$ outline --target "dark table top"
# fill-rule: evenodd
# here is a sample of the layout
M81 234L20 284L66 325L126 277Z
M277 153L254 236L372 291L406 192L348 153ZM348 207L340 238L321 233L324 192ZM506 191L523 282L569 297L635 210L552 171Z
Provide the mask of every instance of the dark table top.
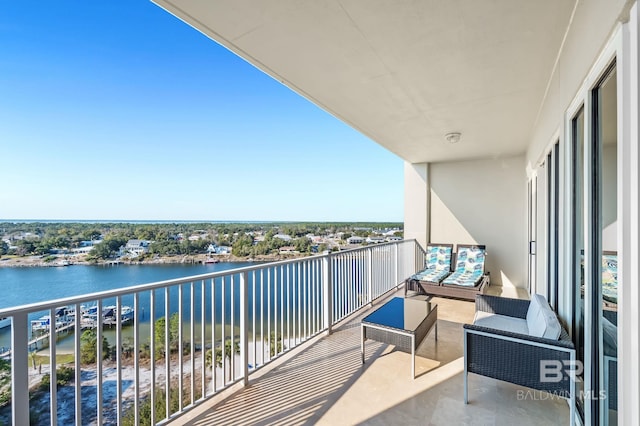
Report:
M435 309L437 305L430 302L418 299L395 297L383 305L363 319L362 323L382 326L407 331L415 331L428 315Z

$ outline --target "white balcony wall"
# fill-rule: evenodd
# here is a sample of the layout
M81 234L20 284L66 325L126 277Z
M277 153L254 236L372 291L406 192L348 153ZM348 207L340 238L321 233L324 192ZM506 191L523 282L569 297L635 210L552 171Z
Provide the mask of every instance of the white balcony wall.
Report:
M429 164L430 202L429 216L430 224L430 241L444 243L483 244L487 246L487 270L491 272L492 285L500 285L514 287L526 287L527 280L526 203L527 186L524 155L515 157ZM405 229L409 228L405 222Z
M558 56L556 66L551 72L547 92L540 109L538 120L532 134L532 140L527 153L527 159L531 165L537 163L545 156L550 144L554 143L553 137L562 126L565 111L574 98L597 59L600 53L620 22L628 20L628 10L633 2L622 0L577 2L572 22L568 29L564 43Z
M413 164L405 162L404 171L404 239L415 239L424 248L429 241L429 218L428 214L429 210L429 165L425 163Z

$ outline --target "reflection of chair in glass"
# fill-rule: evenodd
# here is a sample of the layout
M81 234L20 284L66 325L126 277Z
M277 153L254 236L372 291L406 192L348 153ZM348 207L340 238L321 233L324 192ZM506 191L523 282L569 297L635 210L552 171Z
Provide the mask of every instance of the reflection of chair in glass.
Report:
M428 293L425 286L433 285L437 286L445 278L451 273L451 264L453 244L428 244L425 256L425 269L418 272L407 279L405 285L405 297L408 289L409 290L425 293Z
M602 286L602 290L603 306L616 309L618 301L618 295L617 288L618 284L617 261L617 251L604 251L601 258ZM580 276L581 282L581 294L584 299L584 250L581 250L581 272Z
M604 251L602 257L602 290L603 300L606 305L612 304L617 305L617 299L618 295L617 288L618 284L617 273L617 252L613 251Z
M617 410L617 311L607 310L603 310L602 324L604 364L604 383L607 388L606 397L608 401L608 407L612 410Z

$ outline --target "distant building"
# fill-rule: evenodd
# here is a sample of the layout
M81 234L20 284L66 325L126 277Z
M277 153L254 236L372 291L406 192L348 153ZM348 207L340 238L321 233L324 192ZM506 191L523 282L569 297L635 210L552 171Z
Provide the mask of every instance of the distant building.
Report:
M279 249L279 253L282 254L296 254L300 253L296 250L295 246L284 246Z
M289 241L293 238L291 236L284 234L276 234L272 237L274 238L278 238L284 241Z
M127 241L125 248L125 254L128 254L134 257L147 253L149 250L150 241L134 239Z
M372 244L376 244L385 242L385 237L378 237L372 236L374 237L368 237L366 240L367 243Z
M71 254L75 255L79 255L88 254L93 250L93 246L82 246L80 247L71 249Z
M388 236L387 238L386 236L386 241L390 242L401 241L403 240L403 238L398 236Z
M70 254L69 253L69 249L65 248L52 248L49 250L49 254L58 255Z
M356 236L352 236L347 239L347 244L351 245L354 244L363 244L365 241L366 240L362 237Z
M226 255L231 254L232 248L227 246L217 246L215 249L215 254L220 255Z

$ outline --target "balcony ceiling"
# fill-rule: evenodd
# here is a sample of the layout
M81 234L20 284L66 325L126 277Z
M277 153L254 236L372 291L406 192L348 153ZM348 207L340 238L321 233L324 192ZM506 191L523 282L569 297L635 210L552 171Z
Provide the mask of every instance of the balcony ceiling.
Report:
M508 156L524 153L529 142L565 32L570 22L575 0L402 0L299 0L258 2L247 0L153 0L158 4L287 86L405 160L416 163ZM444 135L450 132L462 132L461 142L454 144L445 143Z

